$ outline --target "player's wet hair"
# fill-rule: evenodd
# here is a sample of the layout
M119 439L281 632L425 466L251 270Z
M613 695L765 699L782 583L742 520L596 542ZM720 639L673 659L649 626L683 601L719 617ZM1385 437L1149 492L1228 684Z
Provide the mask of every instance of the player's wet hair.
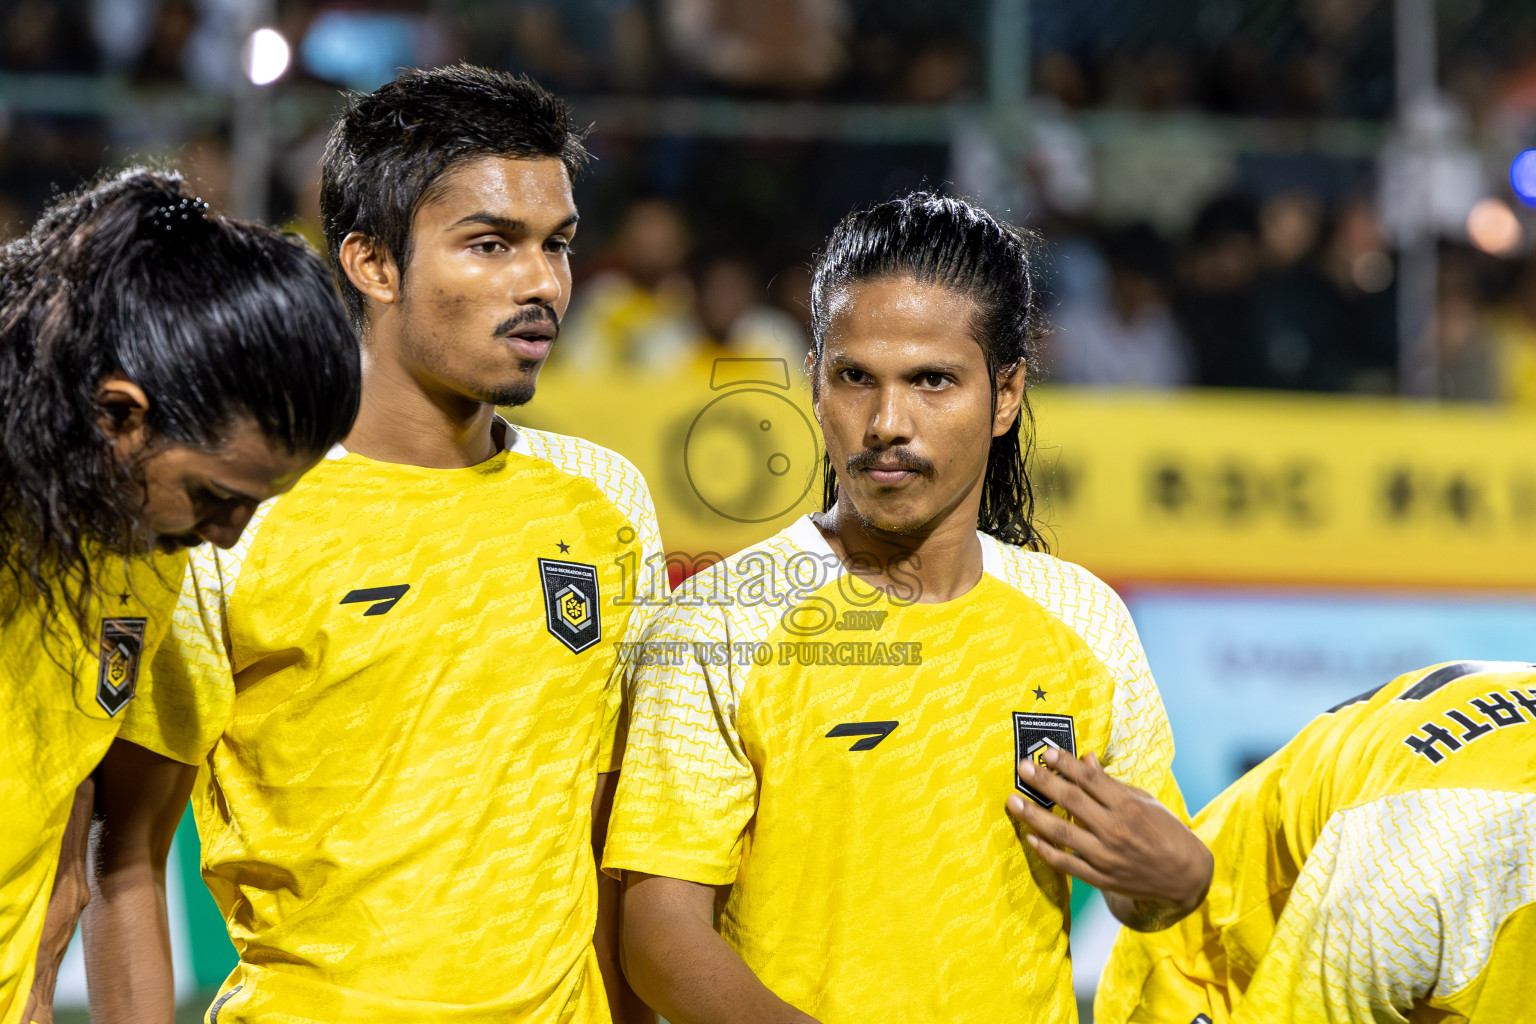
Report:
M361 374L358 345L321 259L299 238L207 212L175 174L132 167L63 198L45 211L28 235L0 249L0 596L15 586L39 596L47 620L61 599L77 622L87 616L97 554L148 550L143 485L133 467L123 465L100 423L99 387L108 376L121 373L143 390L150 403L145 420L149 452L168 442L217 450L234 421L249 417L268 441L296 454L322 454L347 434L358 410ZM0 619L14 611L15 601L0 601Z
M365 317L363 297L340 268L340 244L355 231L378 243L404 276L411 254L411 227L414 215L443 174L464 161L485 156L561 159L573 179L589 158L582 142L586 130L577 128L566 103L528 78L463 63L433 70L403 69L395 80L366 95L351 95L331 132L322 161L320 205L329 262L355 325L361 330Z
M1038 286L1033 266L1040 248L1034 237L961 199L920 191L846 215L833 231L815 264L812 288L813 351L818 370L836 294L850 285L877 279L904 276L954 289L972 299L976 309L968 329L985 354L995 407L998 376L1015 366L1018 372L1032 371L1040 328ZM1033 418L1026 394L1013 428L992 439L979 515L979 529L1007 543L1039 550L1047 548L1035 521L1035 500L1025 464L1033 444ZM837 480L830 458L823 456L824 507L830 509L837 497Z

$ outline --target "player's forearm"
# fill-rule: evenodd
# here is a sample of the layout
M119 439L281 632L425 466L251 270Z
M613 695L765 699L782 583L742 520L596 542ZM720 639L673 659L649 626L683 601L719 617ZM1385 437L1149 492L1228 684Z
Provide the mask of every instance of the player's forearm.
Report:
M88 896L88 890L83 878L72 878L61 875L50 900L36 961L33 981L25 1019L36 1024L51 1024L53 999L59 970Z
M623 919L623 951L625 972L638 995L672 1024L815 1024L815 1020L777 997L757 978L737 954L714 930L706 912L702 920L694 909L664 905L660 901L626 898Z
M37 954L33 983L28 1002L26 1019L37 1024L51 1024L53 997L59 970L76 927L89 896L87 877L87 844L94 805L95 785L89 778L77 789L61 846L60 857Z
M108 1024L168 1024L175 1018L175 993L166 905L164 865L157 866L146 857L125 865L117 865L93 880L91 900L84 915L84 937L89 995L93 1022Z
M84 919L86 962L93 1021L167 1024L174 1019L175 1002L165 890L166 866L174 835L185 808L196 769L120 739L113 744L96 772L99 825L93 830L90 851L91 898Z
M622 889L620 882L598 869L597 875L597 919L594 935L594 948L601 972L613 1024L655 1024L656 1015L637 995L624 975L621 962L621 911ZM595 865L601 865L606 841L607 827L619 773L601 773L597 779L592 807L593 823L592 840Z
M620 886L618 881L599 872L598 920L594 938L594 947L602 975L613 1024L656 1024L656 1014L641 999L633 989L623 973L620 952Z

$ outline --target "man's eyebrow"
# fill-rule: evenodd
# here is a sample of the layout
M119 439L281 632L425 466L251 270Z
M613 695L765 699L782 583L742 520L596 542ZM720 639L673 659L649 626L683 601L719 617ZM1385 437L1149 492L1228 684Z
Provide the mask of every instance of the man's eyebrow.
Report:
M962 373L967 369L963 365L943 362L924 362L905 368L899 372L905 376L919 376L929 374L951 374ZM865 372L869 372L866 364L851 356L837 352L829 352L822 357L824 363Z
M227 492L233 497L255 504L260 504L261 500L253 496L249 495L214 478L209 477L209 483Z
M484 211L477 211L461 218L449 226L450 229L469 224L481 224L503 233L511 235L525 233L528 229L528 223L520 219L512 218ZM551 234L574 225L579 221L579 215L574 213L561 221L552 229Z

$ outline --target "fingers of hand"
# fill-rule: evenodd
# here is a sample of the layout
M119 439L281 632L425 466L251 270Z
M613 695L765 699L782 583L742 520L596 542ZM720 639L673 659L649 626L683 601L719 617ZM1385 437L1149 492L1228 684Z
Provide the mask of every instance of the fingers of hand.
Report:
M1060 805L1075 817L1081 819L1093 817L1099 809L1099 804L1079 788L1070 776L1060 775L1049 769L1040 767L1030 760L1021 761L1017 770L1020 778L1025 784L1045 798ZM1062 764L1075 761L1069 754L1059 759ZM1048 759L1056 752L1052 751L1047 754Z
M1085 860L1074 854L1058 848L1034 835L1025 837L1037 855L1049 865L1059 871L1077 878L1102 889L1109 887L1109 879Z
M1120 790L1128 787L1106 774L1095 752L1089 751L1080 757L1074 757L1064 751L1051 750L1046 752L1046 760L1049 765L1100 803L1107 805L1120 794Z
M1091 832L1077 824L1015 794L1008 800L1010 813L1024 823L1035 835L1058 847L1069 848L1088 860L1095 860L1104 853L1103 847Z

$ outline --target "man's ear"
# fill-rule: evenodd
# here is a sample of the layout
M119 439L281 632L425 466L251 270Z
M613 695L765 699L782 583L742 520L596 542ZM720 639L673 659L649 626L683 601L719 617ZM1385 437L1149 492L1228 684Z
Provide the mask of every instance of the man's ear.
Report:
M998 373L998 382L996 408L993 427L993 437L1000 436L1012 428L1019 412L1026 386L1026 363L1022 358L1011 366L1001 368Z
M97 391L98 424L121 455L130 456L142 449L147 439L146 419L150 404L148 397L140 387L121 373L114 373L103 380Z
M366 297L381 304L393 304L399 297L399 272L394 260L374 239L354 230L342 240L338 255L339 262L349 281Z

